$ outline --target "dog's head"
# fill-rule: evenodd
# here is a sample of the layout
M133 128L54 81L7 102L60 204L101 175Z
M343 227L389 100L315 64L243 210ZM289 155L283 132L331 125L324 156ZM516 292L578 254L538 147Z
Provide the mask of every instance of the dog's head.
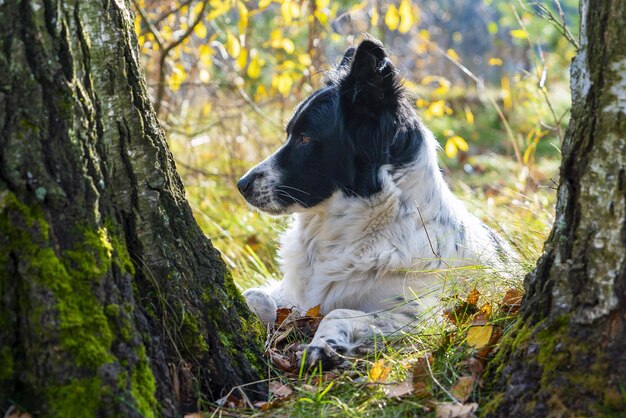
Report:
M404 98L400 78L380 42L372 39L366 39L356 48L348 49L339 65L331 74L325 87L315 92L298 106L286 129L287 142L271 156L250 170L236 185L249 203L261 210L275 214L302 211L320 204L339 189L349 196L368 196L381 190L379 172L382 165L401 166L414 160L421 140L417 118Z

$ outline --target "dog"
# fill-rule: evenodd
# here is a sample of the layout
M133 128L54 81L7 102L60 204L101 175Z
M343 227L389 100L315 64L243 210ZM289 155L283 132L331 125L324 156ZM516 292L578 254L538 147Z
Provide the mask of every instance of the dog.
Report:
M248 203L260 210L274 215L293 214L293 222L280 240L279 259L284 278L270 287L247 289L243 295L251 309L267 324L274 324L277 306L303 310L319 305L324 316L306 352L306 363L330 369L343 363L347 358L367 352L373 339L398 333L414 324L419 314L436 305L443 289L442 272L471 264L501 269L513 255L510 246L490 228L468 212L462 203L454 197L444 179L437 163L438 145L432 133L422 125L402 87L402 81L381 42L368 37L355 48L348 49L340 63L328 76L324 86L298 105L286 128L287 142L272 155L247 172L236 185Z

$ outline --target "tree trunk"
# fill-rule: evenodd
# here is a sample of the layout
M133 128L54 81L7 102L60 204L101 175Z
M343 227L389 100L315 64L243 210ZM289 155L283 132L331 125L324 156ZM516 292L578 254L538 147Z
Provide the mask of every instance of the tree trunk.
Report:
M0 0L0 220L0 412L14 404L39 416L177 416L186 409L196 409L198 402L217 399L234 386L259 380L263 329L247 309L219 255L194 221L167 145L148 99L128 0ZM248 397L257 398L264 392L263 384L245 386Z
M572 65L572 117L562 148L563 157L555 224L535 271L526 278L526 297L514 331L505 339L498 355L491 365L486 381L491 383L495 392L493 399L483 410L484 415L502 417L582 416L622 416L626 408L626 71L626 0L580 1L581 18L580 50Z

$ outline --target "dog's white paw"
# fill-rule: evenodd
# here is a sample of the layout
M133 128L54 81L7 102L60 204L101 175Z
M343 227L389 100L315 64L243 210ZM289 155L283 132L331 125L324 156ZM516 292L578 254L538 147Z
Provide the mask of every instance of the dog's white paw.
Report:
M258 316L265 325L273 325L276 319L276 315L277 307L276 303L268 293L261 289L256 288L252 288L243 292L243 296L245 299L250 310Z
M346 367L352 363L351 352L350 348L346 345L337 342L333 339L326 341L314 341L309 345L305 345L301 346L302 350L297 354L299 362L304 361L306 370L310 370L321 366L322 370L327 371L338 368Z

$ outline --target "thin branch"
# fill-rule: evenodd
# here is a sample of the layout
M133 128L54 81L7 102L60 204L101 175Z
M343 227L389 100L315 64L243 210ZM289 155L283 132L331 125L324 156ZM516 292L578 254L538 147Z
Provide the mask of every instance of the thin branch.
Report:
M153 35L155 39L157 44L158 44L161 50L164 44L164 40L160 32L156 26L151 22L147 15L146 11L140 6L136 0L132 0L133 4L138 12L143 21L146 23L149 32Z
M192 24L188 26L187 30L177 39L161 49L159 61L158 84L155 107L155 111L158 115L161 108L161 104L165 90L165 86L164 82L165 78L165 62L171 50L179 45L188 37L189 37L195 28L201 21L204 16L205 11L210 0L204 0L201 8Z

